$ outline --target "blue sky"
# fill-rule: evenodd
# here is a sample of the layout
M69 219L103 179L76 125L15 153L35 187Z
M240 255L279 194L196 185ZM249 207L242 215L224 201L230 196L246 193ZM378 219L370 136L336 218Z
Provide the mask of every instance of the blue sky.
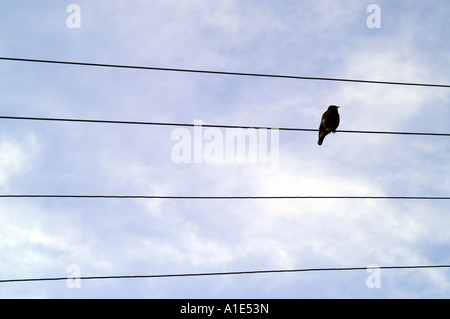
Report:
M382 265L449 264L450 220L447 201L303 200L263 201L201 201L65 199L1 199L0 204L0 278L67 277L67 265L78 264L82 276L154 274ZM0 1L0 56L163 67L429 83L450 84L449 1L224 1L151 1L50 1ZM279 168L274 174L263 174L260 163L178 164L171 160L173 127L128 126L79 123L0 121L0 192L4 194L96 194L232 196L289 195L448 196L450 188L450 150L447 138L336 133L327 137L321 148L317 144L317 132L279 132ZM0 61L0 114L15 116L65 117L141 121L222 124L285 127L317 128L322 114L330 104L340 105L341 129L434 132L448 133L450 93L446 88L411 87L102 68ZM68 289L65 282L9 283L0 286L0 297L9 298L446 298L450 297L450 271L449 270L382 270L380 288L369 289L366 284L368 273L363 271L278 274L214 277L81 281L81 288ZM73 2L81 7L81 29L68 29L66 7ZM366 6L374 3L381 7L381 29L368 29Z

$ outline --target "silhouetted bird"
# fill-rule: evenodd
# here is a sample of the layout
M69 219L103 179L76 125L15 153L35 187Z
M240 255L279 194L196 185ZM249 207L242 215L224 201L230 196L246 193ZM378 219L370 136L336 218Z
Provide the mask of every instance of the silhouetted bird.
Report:
M324 139L330 132L335 133L336 130L339 125L340 119L340 117L337 108L339 108L339 106L334 105L330 105L327 110L327 112L326 110L322 116L322 117L319 129L319 136L318 145L322 145Z

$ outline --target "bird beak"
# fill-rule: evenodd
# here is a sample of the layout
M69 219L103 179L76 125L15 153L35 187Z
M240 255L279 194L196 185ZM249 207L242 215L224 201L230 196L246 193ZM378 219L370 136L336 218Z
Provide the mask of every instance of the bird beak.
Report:
M340 106L337 106L337 108L340 108Z

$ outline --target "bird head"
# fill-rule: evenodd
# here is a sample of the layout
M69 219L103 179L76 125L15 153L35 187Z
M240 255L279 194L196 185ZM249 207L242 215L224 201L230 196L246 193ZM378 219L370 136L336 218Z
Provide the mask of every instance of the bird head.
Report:
M331 105L330 105L328 109L336 109L340 107L341 106Z

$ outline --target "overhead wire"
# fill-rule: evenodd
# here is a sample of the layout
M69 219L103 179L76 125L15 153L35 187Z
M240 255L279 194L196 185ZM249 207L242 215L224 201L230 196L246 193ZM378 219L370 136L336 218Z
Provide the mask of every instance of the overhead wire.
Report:
M85 62L65 61L57 60L35 59L11 57L0 57L0 60L40 63L60 64L71 65L95 67L104 67L113 68L132 69L149 70L158 71L181 72L198 73L209 74L242 76L259 77L278 78L304 80L335 81L342 82L367 83L374 84L396 85L411 86L433 87L450 88L449 84L416 83L410 82L381 81L373 80L350 79L342 78L321 77L303 76L258 73L236 72L227 71L207 70L176 68L142 66L132 65L110 64Z
M166 126L189 127L221 128L230 129L261 129L285 131L298 131L317 132L319 129L304 128L260 126L238 125L212 124L204 124L198 125L194 123L159 122L134 121L118 120L92 119L70 118L40 117L16 116L12 116L0 115L0 119L7 120L20 120L39 121L62 122L87 123L110 124L135 125ZM391 131L352 130L336 130L336 132L347 133L374 134L403 135L440 136L450 137L450 133L426 132L413 132Z
M427 269L450 268L450 264L442 264L438 265L417 265L395 266L376 266L372 265L364 267L342 267L320 268L281 269L267 270L236 271L220 272L187 273L169 274L139 275L92 276L82 276L56 277L34 278L0 279L0 283L25 282L48 281L75 280L74 279L82 280L105 279L133 279L156 278L185 277L216 276L241 275L263 274L274 273L284 273L307 272L341 271L375 270L402 269Z
M287 195L279 196L183 196L161 195L89 195L67 194L0 194L0 198L56 198L101 199L167 199L190 200L278 200L301 199L357 199L380 200L450 200L450 197L446 196L344 196L297 196L291 196Z

